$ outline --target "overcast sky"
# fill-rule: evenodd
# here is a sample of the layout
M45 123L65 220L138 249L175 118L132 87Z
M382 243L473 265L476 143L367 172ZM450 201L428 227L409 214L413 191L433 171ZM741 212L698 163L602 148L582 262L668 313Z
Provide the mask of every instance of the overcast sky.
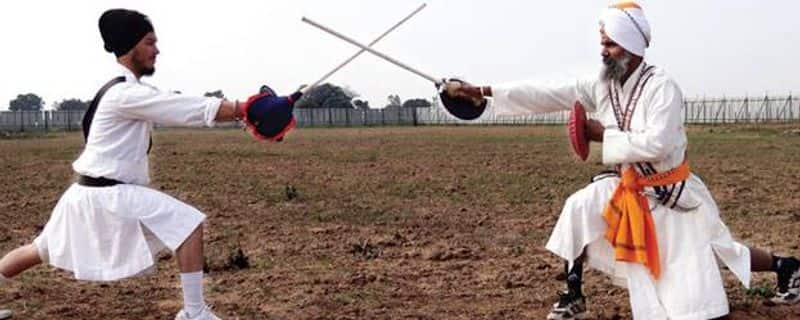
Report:
M105 9L120 7L135 9L151 17L158 37L160 50L155 75L145 80L165 90L177 90L197 96L220 88L228 97L244 99L264 83L285 94L305 83L311 83L358 49L300 21L304 15L366 44L424 2L415 0L389 1L370 0L212 1L51 1L0 1L0 33L3 44L0 59L0 110L19 94L33 92L43 97L48 109L53 102L69 98L90 99L99 87L113 76L115 56L105 52L96 24ZM598 72L600 63L597 15L610 1L565 0L561 1L515 0L428 0L426 8L374 47L380 51L436 77L459 75L474 83L487 84L524 79L562 79ZM686 96L727 96L800 93L800 17L800 1L794 0L650 0L640 1L653 29L653 41L645 56L648 62L665 68L681 85ZM388 94L399 94L401 98L432 97L436 91L428 81L366 53L329 79L334 84L348 86L377 108L386 104Z

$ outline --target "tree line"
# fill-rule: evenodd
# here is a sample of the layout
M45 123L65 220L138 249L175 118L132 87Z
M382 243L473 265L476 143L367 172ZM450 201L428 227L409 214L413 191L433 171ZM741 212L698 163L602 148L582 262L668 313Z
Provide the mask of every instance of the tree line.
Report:
M359 98L360 94L345 86L339 86L329 83L325 83L310 90L296 104L296 108L340 108L365 110L373 108L368 101ZM9 102L9 111L39 111L43 110L45 103L41 97L33 93L18 94L17 97ZM388 103L383 107L388 109L405 108L424 108L431 107L432 103L429 99L414 98L403 101L399 95L390 95L387 97ZM60 111L82 111L88 109L92 99L85 100L70 98L53 103L53 109ZM205 92L204 96L211 97L226 98L222 90ZM262 86L261 90L269 89L269 87Z
M41 111L45 104L44 100L39 96L33 93L28 93L26 94L18 94L17 97L9 102L9 111ZM64 99L53 104L54 110L65 111L82 111L88 109L88 108L92 100L82 100L74 98L69 99Z

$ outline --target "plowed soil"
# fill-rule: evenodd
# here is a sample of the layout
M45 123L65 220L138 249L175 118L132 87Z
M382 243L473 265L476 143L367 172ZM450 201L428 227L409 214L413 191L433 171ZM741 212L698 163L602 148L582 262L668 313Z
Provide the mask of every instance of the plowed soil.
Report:
M566 197L586 184L592 175L604 169L597 144L587 162L579 162L570 152L563 126L298 129L279 145L256 142L237 129L157 130L151 160L152 187L193 205L208 215L205 238L207 263L206 297L221 318L241 319L544 319L564 284L558 280L564 263L543 248ZM718 201L722 217L737 240L787 255L800 255L800 185L798 125L762 126L691 127L689 152L693 170L702 177ZM109 284L74 281L69 273L39 265L0 287L0 306L15 310L15 319L172 319L182 305L176 262L167 252L160 257L156 274ZM75 178L70 165L82 149L82 136L75 132L0 140L0 253L29 242L41 231L59 197ZM800 306L772 306L765 302L774 291L775 276L771 274L755 274L751 289L745 290L728 270L722 270L734 319L800 319ZM602 274L590 270L585 277L590 310L595 319L630 319L630 309L626 290L612 285Z

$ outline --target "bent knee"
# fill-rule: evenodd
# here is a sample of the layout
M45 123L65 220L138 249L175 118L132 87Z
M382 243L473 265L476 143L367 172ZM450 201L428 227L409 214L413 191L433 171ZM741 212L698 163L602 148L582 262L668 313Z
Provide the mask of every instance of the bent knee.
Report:
M619 178L608 178L606 179L598 180L589 184L585 187L572 194L565 202L565 207L581 207L581 208L597 206L597 205L604 206L606 202L610 199L619 181Z

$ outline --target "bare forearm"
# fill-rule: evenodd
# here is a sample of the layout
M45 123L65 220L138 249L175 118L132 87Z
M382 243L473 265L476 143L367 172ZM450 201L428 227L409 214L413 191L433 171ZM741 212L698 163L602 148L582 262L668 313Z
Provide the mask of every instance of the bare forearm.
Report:
M448 97L457 98L469 101L476 107L486 106L486 97L492 96L491 87L485 86L475 86L460 80L448 80L445 84L444 88Z
M459 90L464 95L474 99L482 99L485 97L492 97L492 91L490 86L483 86L463 85L458 88L458 92Z
M236 100L235 101L223 100L217 113L214 121L222 122L235 121L241 119L243 115L241 108L241 103Z
M486 97L492 97L492 91L491 86L485 86L481 87L482 91L481 91L483 96Z

